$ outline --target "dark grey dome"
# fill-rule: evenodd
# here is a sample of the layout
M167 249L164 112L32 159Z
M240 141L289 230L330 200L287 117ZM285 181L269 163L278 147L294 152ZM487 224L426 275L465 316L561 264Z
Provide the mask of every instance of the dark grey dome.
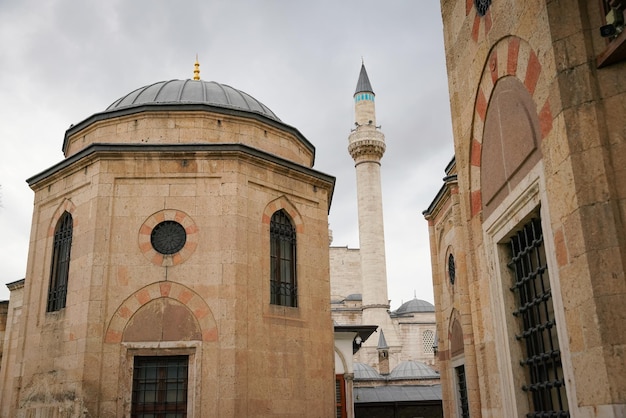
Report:
M204 104L219 107L234 109L260 114L280 122L280 120L269 108L248 94L229 86L212 81L196 80L181 80L175 79L173 80L159 82L139 88L118 99L109 106L106 111L130 108L143 105L160 104L166 105L177 104Z
M356 362L353 364L354 380L384 380L384 377L379 374L375 369L368 365L363 363Z
M412 313L435 312L434 305L429 302L415 298L413 300L406 302L399 307L394 313L397 315Z
M440 377L438 373L426 364L418 361L408 360L410 361L404 361L398 364L392 371L389 376L389 380L418 379L435 379Z

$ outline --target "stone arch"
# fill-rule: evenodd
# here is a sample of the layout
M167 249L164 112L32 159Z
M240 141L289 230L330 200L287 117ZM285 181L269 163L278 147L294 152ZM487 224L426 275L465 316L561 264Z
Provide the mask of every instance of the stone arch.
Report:
M513 77L521 82L530 95L537 111L540 131L540 139L543 140L550 132L552 128L552 114L548 94L548 89L537 89L545 73L541 71L543 66L536 52L527 41L515 36L506 36L494 44L486 60L476 93L472 123L470 143L467 149L469 160L470 196L470 212L472 217L480 213L483 207L481 184L481 165L485 124L488 109L494 89L498 81L506 77Z
M136 342L149 341L153 342L170 341L201 341L202 337L198 321L186 305L175 299L166 297L154 299L141 306L129 319L124 329L122 336L122 341L127 342Z
M72 216L73 226L74 230L78 225L78 221L74 215L76 210L76 206L71 200L66 198L61 203L57 208L54 213L50 220L50 223L48 227L47 236L52 237L54 236L57 224L64 212L68 212Z
M347 361L346 361L345 357L342 352L338 349L336 345L334 347L334 351L335 353L339 358L342 364L343 370L344 370L344 374L347 373L349 373Z
M122 302L110 319L105 335L105 343L118 343L122 342L126 328L135 314L143 308L148 306L153 301L164 298L173 300L162 303L160 307L165 309L169 308L165 304L175 308L183 305L197 322L201 340L207 342L217 341L218 337L217 325L211 309L199 295L187 287L175 282L161 281L149 285L139 290ZM157 309L157 305L153 304L151 309ZM193 319L189 316L188 320Z
M460 319L460 315L458 311L454 309L450 318L448 329L448 339L450 346L449 348L450 352L450 358L456 357L464 353L464 342L463 331Z
M300 214L296 207L291 203L287 197L284 195L268 203L263 212L262 222L269 227L272 216L275 212L282 209L286 212L294 224L297 233L302 233L304 230L304 223Z

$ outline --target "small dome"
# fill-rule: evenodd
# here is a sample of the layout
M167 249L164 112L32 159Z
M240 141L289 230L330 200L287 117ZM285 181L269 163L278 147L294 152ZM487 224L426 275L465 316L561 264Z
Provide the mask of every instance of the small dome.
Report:
M358 293L348 295L345 299L347 301L362 301L362 294Z
M409 360L410 361L404 361L398 364L391 372L389 376L389 380L416 379L435 379L440 377L438 373L430 367L422 362Z
M415 298L413 300L406 302L399 307L394 313L394 314L398 315L412 313L435 312L434 305L429 302Z
M353 364L354 378L356 380L384 380L384 377L379 374L376 370L367 364L357 362Z
M269 108L248 94L229 86L212 81L196 80L173 80L159 82L139 88L118 99L107 108L105 112L145 105L198 104L204 104L219 107L234 109L260 114L277 121L281 121Z

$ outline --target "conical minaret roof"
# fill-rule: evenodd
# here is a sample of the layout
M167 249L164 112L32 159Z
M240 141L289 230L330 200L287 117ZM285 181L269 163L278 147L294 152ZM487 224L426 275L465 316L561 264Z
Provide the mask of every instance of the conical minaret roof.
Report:
M359 77L356 88L355 94L363 92L369 92L373 94L375 94L374 93L369 80L365 67L363 62L362 64Z
M382 349L389 349L389 347L385 338L383 330L381 329L380 331L378 344L377 349L381 350Z

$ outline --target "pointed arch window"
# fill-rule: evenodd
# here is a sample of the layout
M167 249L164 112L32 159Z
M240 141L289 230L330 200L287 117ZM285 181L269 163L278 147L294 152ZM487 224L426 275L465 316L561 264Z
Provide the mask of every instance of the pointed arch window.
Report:
M55 229L51 267L50 280L47 302L47 312L53 312L64 308L66 304L67 289L71 247L73 230L73 219L69 212L64 212L57 224Z
M296 231L290 219L284 210L279 210L272 215L270 226L270 304L293 307L297 307L296 255Z

